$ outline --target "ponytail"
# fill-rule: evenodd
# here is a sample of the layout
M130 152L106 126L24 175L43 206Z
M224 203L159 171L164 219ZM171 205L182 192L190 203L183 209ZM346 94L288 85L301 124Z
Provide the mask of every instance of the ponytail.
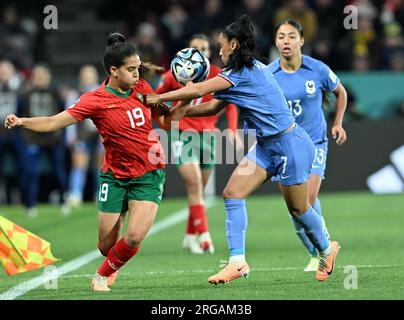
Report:
M232 69L236 71L240 71L244 67L250 68L253 66L253 62L256 57L255 53L256 47L255 36L256 36L254 24L249 16L243 14L237 21L232 23L226 27L222 33L226 36L229 41L236 39L239 43L239 48L236 49L233 54L230 55L230 59L227 67Z

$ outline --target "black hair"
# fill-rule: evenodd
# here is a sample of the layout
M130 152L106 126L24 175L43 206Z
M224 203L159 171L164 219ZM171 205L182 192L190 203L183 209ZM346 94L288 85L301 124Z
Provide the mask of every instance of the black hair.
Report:
M230 56L229 62L226 67L234 70L235 71L240 71L244 67L250 68L253 66L253 62L256 57L255 52L256 48L255 33L255 29L252 19L247 15L243 15L236 21L228 25L222 32L227 38L230 42L233 38L239 41L239 47Z
M118 68L124 64L126 58L137 54L135 47L126 40L125 36L118 32L114 32L109 34L107 38L107 47L104 54L103 64L107 75L110 75L110 67L114 66ZM139 71L139 75L141 78L153 76L156 71L164 71L164 68L155 65L151 63L142 62Z
M124 64L125 59L133 55L137 54L136 50L131 44L127 42L125 37L119 32L115 32L108 35L107 40L107 47L105 51L104 56L103 62L105 71L106 71L107 75L110 75L110 67L114 66L118 68Z
M275 28L275 38L279 28L283 25L290 25L294 27L298 32L301 38L305 37L304 36L304 33L302 25L297 21L292 19L283 19Z

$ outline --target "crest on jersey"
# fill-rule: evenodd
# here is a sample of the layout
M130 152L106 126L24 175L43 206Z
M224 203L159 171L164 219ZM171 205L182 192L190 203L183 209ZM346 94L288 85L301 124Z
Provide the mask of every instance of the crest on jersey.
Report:
M311 95L312 94L314 94L316 90L315 86L315 82L312 80L307 80L305 84L306 88L306 92Z
M137 94L137 98L143 103L144 101L144 97L139 91Z

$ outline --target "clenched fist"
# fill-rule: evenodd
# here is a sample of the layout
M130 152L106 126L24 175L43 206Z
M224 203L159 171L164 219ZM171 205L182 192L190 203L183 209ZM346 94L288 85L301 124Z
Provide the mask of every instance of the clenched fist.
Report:
M6 118L4 124L5 128L10 129L14 128L13 127L22 125L22 119L17 117L17 116L13 114L9 114Z

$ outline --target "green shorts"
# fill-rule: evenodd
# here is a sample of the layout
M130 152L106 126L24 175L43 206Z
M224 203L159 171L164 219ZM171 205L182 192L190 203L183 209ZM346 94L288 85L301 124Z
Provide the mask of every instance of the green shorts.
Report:
M201 169L212 169L215 164L215 159L216 137L214 133L206 132L200 133L193 131L181 131L171 130L169 136L171 147L171 155L172 163L179 167L184 164L192 163L200 165Z
M164 187L165 177L165 170L160 168L146 173L138 178L119 179L114 177L111 171L105 173L101 170L100 172L98 206L99 211L110 213L125 213L128 209L128 200L149 201L160 204Z

